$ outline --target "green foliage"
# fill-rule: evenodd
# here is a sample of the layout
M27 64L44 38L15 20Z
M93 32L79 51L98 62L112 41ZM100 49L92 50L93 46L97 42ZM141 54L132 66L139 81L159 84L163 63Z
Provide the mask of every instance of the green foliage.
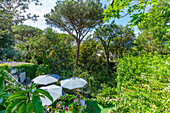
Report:
M87 104L92 110L92 111L89 109L87 109L86 108L85 113L113 113L108 111L111 109L113 110L116 108L112 105L108 106L104 106L98 103L96 100L92 99L87 99L86 104L87 102Z
M48 92L45 91L41 89L35 89L37 90L33 92L44 94L43 95L47 97L51 100L53 100L53 99Z
M18 113L32 113L33 111L33 106L32 102L27 103L29 104L24 103L21 105L20 112Z
M60 1L58 0L57 2L54 11L52 8L51 13L45 15L47 23L59 28L67 32L71 35L77 39L82 40L88 31L84 31L95 27L97 25L101 23L102 22L103 14L102 16L103 10L101 7L101 3L97 0L90 0L82 1L84 0L79 0L69 1L71 0ZM75 35L73 35L73 31L74 31L81 36ZM80 30L82 31L77 31Z
M30 57L29 59L29 56L28 56L31 50L30 49L30 38L35 37L41 34L43 34L43 31L37 28L25 25L21 25L23 24L20 25L12 26L12 30L14 34L16 45L15 43L15 48L19 49L16 51L20 52L20 55L22 55L22 60L21 58L19 59L20 58L16 59L19 60L29 61Z
M33 95L32 102L33 102L33 106L35 111L35 113L43 113L44 111L41 100L39 96Z
M89 32L92 29L96 26L102 23L103 13L102 4L98 1L100 0L73 0L68 0L62 1L58 0L55 7L51 11L51 13L45 15L47 24L49 24L55 27L57 27L63 31L65 31L71 35L72 36L73 36L77 44L76 57L75 68L78 64L79 52L79 47L81 42Z
M78 72L74 75L85 79L88 83L89 84L85 85L83 93L87 94L88 95L90 96L88 97L95 97L98 91L101 87L100 85L100 81L99 80L101 79L97 79L97 76L95 80L95 76L93 74L89 74L88 71L79 70L75 72Z
M111 99L112 98L106 97L102 97L97 95L96 98L97 99L93 99L98 102L96 103L103 105L105 107L113 105L111 106L115 105L114 104Z
M25 112L26 113L32 113L34 111L36 113L43 113L44 111L40 97L40 95L42 95L48 97L52 102L53 100L53 99L50 94L46 91L45 90L37 89L35 86L35 84L32 84L28 89L22 90L16 92L11 95L10 96L7 100L7 102L8 102L12 103L8 105L7 104L6 113L16 112L19 111L21 113Z
M79 65L81 68L90 70L94 68L93 67L97 64L98 60L97 56L98 48L98 46L97 48L98 44L95 40L91 38L87 38L86 40L81 43L83 44L80 44L80 48L79 59ZM74 58L75 60L76 52L76 46L73 50L72 48L72 57L73 61L75 61Z
M5 112L6 108L6 101L9 96L11 96L6 92L5 92L2 90L0 90L0 112Z
M169 3L165 0L140 0L131 4L132 0L114 0L113 5L109 5L105 11L105 21L111 17L122 18L121 14L126 7L128 7L127 14L131 14L131 25L137 25L142 33L133 44L134 36L133 30L127 27L118 26L114 24L99 26L93 36L98 40L91 39L83 40L89 31L102 23L103 13L102 4L97 0L65 0L63 1L58 1L54 9L49 14L45 15L47 23L59 28L69 33L70 34L58 34L50 28L43 31L32 27L23 25L13 26L15 22L17 23L22 21L22 19L14 20L14 15L10 15L10 10L1 8L0 13L0 54L3 53L3 57L15 60L26 60L41 65L39 66L32 64L13 66L18 68L18 70L26 72L27 76L31 78L31 79L40 74L57 73L64 78L74 75L85 79L88 83L84 88L82 92L90 97L96 97L95 101L107 107L110 105L117 105L115 112L168 112L169 106L169 89L170 63L169 55L163 57L163 54L167 54L170 46L169 35L169 8ZM47 96L52 102L52 98L48 92L37 88L33 85L28 89L22 90L20 84L16 84L6 83L5 87L3 86L4 80L9 78L4 69L10 72L12 67L5 65L0 65L0 112L5 112L36 113L43 113L44 111L40 97L41 96ZM78 102L73 103L73 99L77 99L75 95L67 95L61 98L63 105L68 106L70 111L74 113L83 109L84 108L77 105ZM135 44L134 48L135 53L146 51L151 52L156 55L147 54L141 54L141 56L126 56L122 55L131 52L131 46ZM123 57L118 61L117 74L113 68L116 64L112 63L114 66L110 66L111 62L109 63L110 53L117 57ZM80 68L76 68L73 73L73 59L76 55L76 61L78 65L78 55L80 55L79 60ZM17 40L17 48L11 49L4 49L13 44L14 38ZM144 10L148 5L152 5L152 9L146 14ZM103 49L105 50L105 55L98 56L99 51ZM77 43L76 50L73 46L75 39ZM53 109L59 112L65 112L65 110L62 111L57 108ZM134 11L138 11L138 14L133 14ZM161 55L154 52L158 51ZM98 38L101 42L99 44Z
M31 78L32 79L36 77L36 76L38 65L34 64L20 64L17 66L18 70L21 70L22 72L26 72L27 77Z
M15 47L13 48L8 48L1 50L0 51L0 59L6 59L8 61L25 61L26 53L28 52L17 50L17 48Z
M116 112L160 112L167 111L168 109L168 101L169 95L168 91L169 87L168 87L170 71L170 67L169 65L170 59L169 55L165 56L159 55L160 54L155 54L155 56L148 54L149 55L144 55L136 57L132 56L127 56L120 59L119 58L119 62L117 70L117 93L116 98L119 100L115 103L117 104Z
M112 59L116 60L119 57L123 57L123 53L126 53L130 51L132 46L132 43L135 37L133 30L127 26L125 26L125 27L114 24L114 20L112 23L107 25L99 26L94 33L93 36L97 41L99 40L104 49L105 57L106 55L106 66L109 67L109 64L110 60L108 59L114 60Z
M109 57L110 59L109 55L110 57L109 52L109 48L111 44L111 42L112 40L120 35L121 35L121 31L118 25L114 24L114 20L110 25L107 25L99 26L96 30L93 35L93 37L100 40L102 45L103 46L106 57L106 66L107 68L111 67L109 65Z
M31 38L29 42L31 52L30 50L29 58L30 57L32 62L39 64L40 64L40 67L38 69L37 73L41 74L58 73L62 74L64 76L69 75L68 71L72 69L71 54L72 38L70 35L62 34L61 35L56 33L50 28L49 28L45 30L44 34L40 35L36 37Z
M2 89L4 84L4 81L5 79L10 80L10 78L8 74L4 71L4 68L0 68L0 89Z
M89 83L86 85L85 86L82 93L83 93L89 96L90 98L93 97L93 98L96 97L97 94L102 92L105 88L111 86L109 87L114 87L116 86L116 82L115 81L116 75L112 73L113 74L109 75L107 73L106 67L104 66L105 62L104 64L95 64L98 65L93 68L95 69L86 70L83 68L78 68L78 69L74 71L74 76L79 76L77 77L83 78Z
M13 17L7 9L3 9L4 10L0 10L0 50L3 48L7 48L11 46L11 45L15 43L13 43L14 39L12 36L12 33L11 26L14 24L12 23ZM0 9L2 9L1 5L0 3Z
M24 0L25 1L9 0L3 1L1 0L0 3L0 49L4 48L8 48L15 44L14 41L14 35L11 27L14 25L16 25L23 22L24 21L30 19L35 21L36 19L37 21L37 15L33 14L35 15L27 14L25 12L27 11L25 10L29 9L29 7L30 1ZM39 5L39 1L37 0L31 0L31 2L35 2L36 5ZM24 13L26 14L25 15L23 14L21 13Z
M86 106L80 106L79 104L79 100L74 101L76 100L74 99L77 99L77 96L70 94L65 94L65 96L61 96L58 100L53 103L52 106L48 106L48 104L46 107L48 111L58 113L67 113L65 112L74 113L82 113L84 111L85 107ZM81 94L80 96L82 97ZM84 101L84 98L83 99Z
M50 94L46 91L41 89L37 89L35 86L35 84L32 84L28 89L24 89L26 88L17 83L13 84L12 82L8 81L9 82L11 86L15 87L17 88L16 92L15 90L9 91L6 86L2 89L3 83L4 85L4 79L9 80L9 76L7 74L3 69L4 68L0 68L0 79L1 77L0 86L1 86L0 89L0 112L12 113L14 112L27 113L32 113L34 111L36 113L40 113L44 112L44 111L41 100L40 99L40 95L43 96L41 95L48 97L52 102L53 100L53 99ZM8 84L6 83L6 85L10 85Z
M37 28L25 25L24 25L20 24L22 25L12 26L12 29L15 35L15 40L16 40L21 43L24 43L30 40L28 39L35 36L37 36L38 34L42 34L43 32L43 31Z
M66 93L64 97L61 97L62 105L67 106L68 106L70 112L71 111L74 113L79 113L79 112L84 110L84 106L82 106L78 105L78 99L75 103L74 100L78 98L76 97L78 96L67 94Z
M150 18L150 15L145 11L147 6L157 5L158 3L165 2L167 5L168 3L168 1L166 0L137 0L139 1L133 0L112 0L114 1L113 4L109 4L109 6L106 6L108 7L104 10L104 14L105 16L104 21L109 20L111 17L118 18L118 19L125 16L129 14L130 15L132 19L130 21L131 25L137 25L143 21L148 21L146 20ZM128 13L121 13L123 12L127 11L126 12ZM138 12L139 13L134 13L134 12ZM127 10L124 9L127 8ZM120 15L123 14L125 15Z
M116 101L112 98L115 98L117 94L117 90L116 92L115 87L111 88L112 87L104 86L106 87L102 87L101 91L99 92L102 92L97 94L99 95L96 95L96 98L94 100L98 102L100 104L106 107L107 106L113 105L112 106L116 103L113 102ZM101 85L103 86L103 84Z
M121 34L113 39L113 43L110 48L109 48L113 55L114 53L117 59L118 58L123 57L123 54L129 53L132 49L133 45L133 42L135 38L135 35L133 30L127 26L123 27L124 26L120 26L121 32Z
M31 79L35 78L38 66L35 64L29 63L31 64L19 64L16 66L10 66L6 64L2 64L0 65L0 69L4 69L8 71L10 74L11 68L16 67L18 70L18 75L19 77L19 73L22 72L26 72L27 77L31 78Z
M103 87L102 92L98 94L99 96L111 98L115 98L116 92L115 87L111 88L112 87Z
M134 48L135 52L140 51L138 52L142 52L143 49L143 52L152 52L153 55L155 51L156 51L161 54L166 54L170 53L170 48L167 47L169 46L168 44L170 41L170 36L169 32L170 26L168 25L170 18L169 20L170 13L169 8L169 4L165 2L161 2L156 5L153 5L151 10L148 13L148 14L150 17L145 21L141 22L138 26L139 30L140 28L141 33L138 37L134 42L135 46Z

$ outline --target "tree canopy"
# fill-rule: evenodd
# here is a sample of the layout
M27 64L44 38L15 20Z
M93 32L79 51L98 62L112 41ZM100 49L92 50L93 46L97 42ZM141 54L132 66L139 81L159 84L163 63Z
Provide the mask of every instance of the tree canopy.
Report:
M104 46L104 50L106 57L107 62L106 64L108 68L109 66L109 47L112 40L120 35L121 35L121 30L118 25L114 24L114 22L110 23L112 24L107 25L99 26L96 30L93 35L93 37L100 40L102 44L103 48Z
M130 21L131 25L138 25L140 22L145 20L146 21L149 17L150 19L150 15L147 13L146 9L149 5L150 8L152 5L156 5L163 2L164 3L166 4L164 5L169 5L168 0L112 0L112 3L107 6L108 7L104 10L104 14L105 16L104 21L108 20L112 17L117 18L125 17L126 15L130 15L131 19ZM139 13L134 13L135 11Z
M30 2L33 2L38 5L39 4L38 0L0 0L0 49L7 48L8 48L12 45L14 44L14 38L12 33L11 26L16 25L23 22L24 21L28 19L37 20L37 18L38 16L34 14L35 15L27 14L26 11L28 8L29 10L29 6ZM25 12L26 16L24 16L23 12L24 14Z
M78 65L79 47L81 42L84 38L89 32L92 29L96 26L102 23L103 16L103 12L102 5L99 1L100 0L67 0L63 1L57 1L55 8L51 10L51 13L45 15L46 20L47 24L49 24L62 30L65 31L74 37L77 43L76 61L75 65Z
M167 54L168 52L169 51L165 50L165 46L168 45L169 40L170 42L170 37L169 33L170 29L170 25L167 24L170 22L170 20L169 5L167 5L163 2L156 5L153 5L149 12L148 11L148 15L150 15L150 18L147 19L147 21L142 21L138 26L138 27L141 32L141 33L137 39L136 39L135 43L138 48L140 48L142 47L144 51L152 52L153 55L155 51L157 51L162 54Z

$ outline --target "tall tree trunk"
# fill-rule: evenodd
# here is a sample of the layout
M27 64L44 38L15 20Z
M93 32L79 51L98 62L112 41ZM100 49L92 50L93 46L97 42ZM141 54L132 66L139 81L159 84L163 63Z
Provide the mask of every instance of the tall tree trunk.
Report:
M109 67L110 69L109 60L109 52L107 47L103 48L105 49L106 59L106 64L107 70L107 74L109 74Z
M76 60L74 68L75 69L78 64L79 51L80 45L80 40L77 40L77 45L76 56Z
M26 62L30 61L29 60L28 56L30 52L29 49L29 44L27 47L28 54L26 56Z
M107 67L109 67L109 52L107 47L106 52L107 63Z

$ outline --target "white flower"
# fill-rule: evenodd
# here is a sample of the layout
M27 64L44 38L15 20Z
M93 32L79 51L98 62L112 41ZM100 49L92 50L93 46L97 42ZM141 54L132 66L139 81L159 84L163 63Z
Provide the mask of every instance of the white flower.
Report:
M131 106L131 104L128 105Z

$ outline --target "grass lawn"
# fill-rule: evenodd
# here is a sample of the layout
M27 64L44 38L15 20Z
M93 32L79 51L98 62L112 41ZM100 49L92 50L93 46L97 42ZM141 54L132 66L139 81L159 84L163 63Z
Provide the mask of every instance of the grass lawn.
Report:
M92 101L87 101L86 103L92 110L92 111L87 108L86 108L85 112L88 113L108 113L109 110L112 109L114 110L116 108L113 106L104 107L96 102Z

